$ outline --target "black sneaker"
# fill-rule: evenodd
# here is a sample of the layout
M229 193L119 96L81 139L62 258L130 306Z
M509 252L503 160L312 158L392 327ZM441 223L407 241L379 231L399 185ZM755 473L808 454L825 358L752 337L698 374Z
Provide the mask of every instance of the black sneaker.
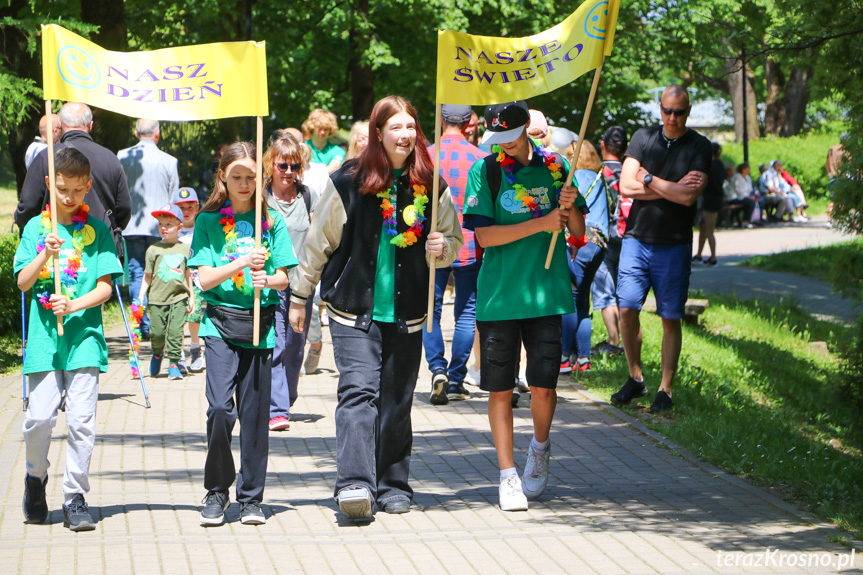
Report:
M217 526L222 525L225 521L225 517L224 513L230 505L229 495L227 491L210 491L205 497L203 501L204 507L201 512L200 523L203 526Z
M634 399L645 396L648 392L646 387L643 382L637 382L634 378L630 377L618 392L617 392L611 396L611 403L615 405L627 405Z
M82 494L74 494L71 500L63 505L64 521L64 526L75 532L82 531L95 530L95 523L89 513L88 507Z
M397 500L390 501L385 504L382 509L385 513L390 514L402 514L410 512L410 501L405 499L395 499Z
M470 398L470 392L466 389L462 383L450 383L447 390L447 399L450 401L466 400Z
M430 396L430 403L433 405L444 405L448 404L449 400L447 393L449 383L445 373L437 373L433 375L432 384L432 390Z
M47 505L45 491L45 487L47 483L47 478L43 481L29 475L25 475L25 490L23 502L23 510L26 524L43 524L47 519L49 512Z
M240 520L242 524L253 525L261 525L266 523L266 519L259 502L256 501L252 501L247 503L240 503Z
M659 413L665 411L673 410L673 402L671 397L666 392L659 390L656 395L653 403L649 409L650 412L655 413Z

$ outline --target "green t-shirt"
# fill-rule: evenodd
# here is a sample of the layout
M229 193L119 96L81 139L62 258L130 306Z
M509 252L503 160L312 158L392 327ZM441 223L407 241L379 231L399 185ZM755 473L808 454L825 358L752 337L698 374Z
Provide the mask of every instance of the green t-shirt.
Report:
M322 150L318 150L314 145L311 139L304 142L310 147L312 154L310 162L322 164L327 167L335 158L342 162L345 156L345 152L340 146L327 142Z
M394 308L395 286L395 262L396 246L388 241L392 238L386 233L382 220L381 232L376 269L372 320L390 323L396 322ZM391 190L391 198L393 189L397 186L397 181L403 172L404 168L396 169ZM398 207L394 201L396 218L398 214Z
M37 282L32 291L27 343L27 352L23 370L25 374L47 371L69 370L98 367L102 373L107 371L108 363L107 345L103 335L101 305L82 310L64 317L64 336L58 339L56 317L51 310L45 310L38 299L41 292L53 293L53 261L49 260L49 268L52 274L47 287ZM112 280L123 274L109 230L103 222L91 216L87 222L77 279L75 297L81 297L94 289L100 277L108 275ZM38 256L37 243L40 237L41 216L36 216L27 223L15 255L14 270L15 276ZM64 242L60 255L61 270L66 266L69 256L75 253L72 244L74 225L58 225L58 235Z
M190 253L190 246L180 242L170 244L160 241L152 245L147 249L145 261L145 273L153 274L150 286L147 293L148 305L169 305L187 299L189 295L188 286L185 280L185 272Z
M219 267L232 261L232 256L243 256L254 248L254 209L244 214L235 214L237 238L237 252L227 253L225 235L220 222L222 217L219 212L202 212L196 219L194 237L192 243L192 255L188 263L189 268L197 268L201 266ZM269 241L270 255L263 269L271 276L280 267L293 268L298 262L294 254L290 238L282 217L273 210L268 210L273 223L270 229L262 232L262 242ZM217 286L203 292L203 297L208 304L251 310L254 304L253 292L246 294L236 286L231 277ZM261 308L279 304L278 291L265 287L261 292ZM221 338L221 334L205 314L199 332L200 337L209 336ZM275 328L271 327L265 339L259 342L258 349L269 349L275 347ZM243 269L245 285L252 286L250 268ZM255 348L251 343L233 342L240 347Z
M552 234L543 232L537 233L508 244L486 248L478 279L476 319L480 321L511 320L574 313L572 291L565 246L564 234L559 234L550 269L546 270L544 266ZM495 205L491 205L491 194L486 178L486 168L483 160L477 160L470 169L465 195L463 214L483 216L492 219L495 225L513 225L532 219L532 212L515 199L515 193L502 171L501 186ZM550 172L544 165L522 167L517 173L517 180L535 198L545 216L556 207L558 191Z

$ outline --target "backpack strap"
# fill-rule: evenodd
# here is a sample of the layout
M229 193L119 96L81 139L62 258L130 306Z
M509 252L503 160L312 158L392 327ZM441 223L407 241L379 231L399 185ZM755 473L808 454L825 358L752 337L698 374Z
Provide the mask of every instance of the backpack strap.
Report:
M300 193L302 197L305 204L306 210L310 220L311 220L311 193L308 187L303 184L300 189Z
M490 154L484 158L487 182L491 193L492 206L496 205L496 200L499 194L502 181L500 166L496 160L497 154Z

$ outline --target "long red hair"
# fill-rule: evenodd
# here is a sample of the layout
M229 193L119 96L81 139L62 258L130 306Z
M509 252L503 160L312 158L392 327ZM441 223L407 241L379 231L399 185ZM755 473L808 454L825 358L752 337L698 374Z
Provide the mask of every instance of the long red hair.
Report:
M382 130L389 119L397 113L406 112L413 118L416 124L417 139L415 148L407 158L404 166L409 172L411 181L427 187L430 191L433 184L433 164L427 149L428 143L421 129L417 112L410 102L400 96L388 96L375 103L369 122L369 140L368 145L355 160L358 167L353 180L360 183L360 191L364 194L375 194L392 186L393 166L380 140L376 135L376 130Z

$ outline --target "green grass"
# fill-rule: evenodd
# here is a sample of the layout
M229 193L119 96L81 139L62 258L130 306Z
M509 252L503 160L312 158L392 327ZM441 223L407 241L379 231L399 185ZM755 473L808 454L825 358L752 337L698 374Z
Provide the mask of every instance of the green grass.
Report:
M851 253L863 251L863 238L858 238L854 240L825 246L751 257L738 265L769 271L789 272L812 277L826 278L830 277L834 263L838 261L847 261Z
M809 342L825 341L832 352L847 335L847 328L815 320L795 306L712 296L700 327L684 326L683 348L674 390L675 411L670 415L650 415L646 411L653 394L625 409L647 425L707 461L758 484L775 486L820 518L835 523L856 538L863 538L863 437L860 415L840 393L838 361L831 354L825 357L810 351ZM598 357L593 372L579 380L606 400L627 379L627 369L624 357ZM642 314L644 337L643 356L646 380L652 393L657 389L660 376L661 323L654 314ZM604 336L601 326L594 335L597 341Z

